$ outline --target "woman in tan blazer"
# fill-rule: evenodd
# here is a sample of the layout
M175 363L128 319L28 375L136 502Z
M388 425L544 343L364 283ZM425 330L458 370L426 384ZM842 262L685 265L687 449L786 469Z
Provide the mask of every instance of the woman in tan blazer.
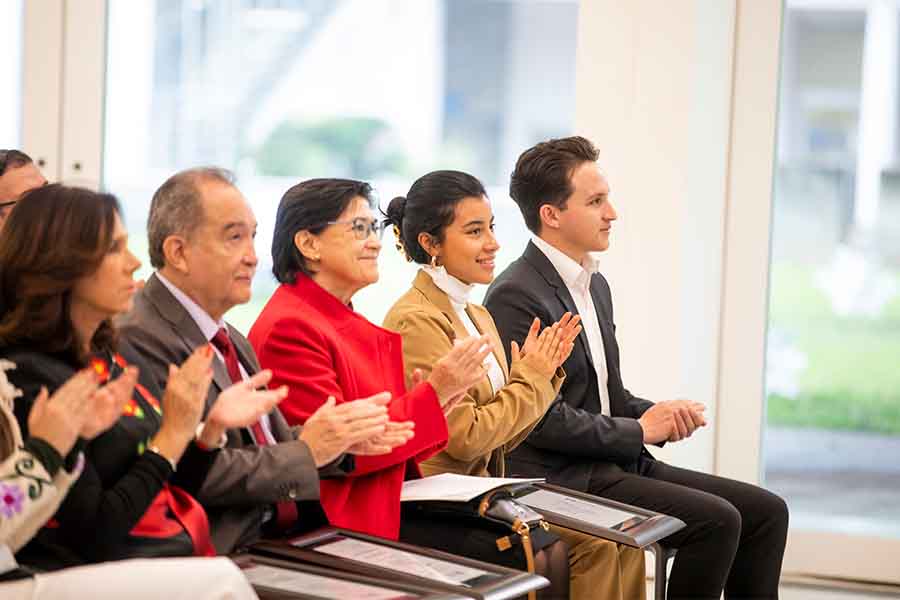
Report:
M475 177L458 171L435 171L416 180L407 196L392 199L386 217L393 226L399 247L410 260L423 265L410 288L390 309L383 325L402 334L406 372L427 375L431 365L457 341L475 335L488 335L494 349L486 364L489 374L460 399L448 416L449 437L447 449L420 465L426 475L448 472L480 476L503 476L505 454L524 440L555 398L565 376L560 366L565 361L580 330L579 318L568 315L543 330L536 319L521 347L513 341L508 360L492 318L485 308L468 300L475 285L492 282L498 244L493 232L493 215L483 186ZM570 596L574 598L644 599L645 595L644 558L641 551L578 532L553 526L552 530L569 544Z

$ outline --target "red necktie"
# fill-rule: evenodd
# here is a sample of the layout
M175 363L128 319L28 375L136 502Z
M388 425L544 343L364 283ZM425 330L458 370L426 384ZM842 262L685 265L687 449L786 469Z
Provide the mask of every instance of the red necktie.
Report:
M222 355L232 383L243 382L236 350L225 328L220 328L210 342L219 350ZM292 501L284 501L276 503L276 519L280 531L285 531L297 521L298 513L296 504ZM269 445L269 441L262 427L261 422L257 421L252 424L250 428L254 439L258 446L264 446Z

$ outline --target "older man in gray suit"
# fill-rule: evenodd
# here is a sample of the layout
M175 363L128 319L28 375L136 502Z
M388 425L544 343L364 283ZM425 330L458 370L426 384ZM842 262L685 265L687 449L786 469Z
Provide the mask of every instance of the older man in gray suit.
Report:
M119 322L124 354L135 353L163 386L170 364L179 364L199 345L211 343L217 355L207 405L211 406L218 395L233 386L257 387L268 382L272 373L262 370L247 339L222 319L227 310L250 299L251 283L257 263L253 240L256 228L254 214L226 170L203 168L180 172L168 179L154 195L147 224L151 263L157 270L135 299L134 309ZM353 454L381 454L405 442L413 435L409 424L389 423L386 412L387 394L379 395L336 406L327 404L311 416L303 428L290 429L277 407L250 428L229 430L212 468L197 496L209 514L212 538L219 553L226 553L266 536L277 536L325 522L319 503L319 477L343 476L353 469Z

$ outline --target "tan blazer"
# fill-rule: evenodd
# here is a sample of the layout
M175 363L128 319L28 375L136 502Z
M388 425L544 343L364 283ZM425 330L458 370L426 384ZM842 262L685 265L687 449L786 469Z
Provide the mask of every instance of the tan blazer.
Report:
M506 378L506 385L495 393L487 376L473 387L447 417L449 432L448 446L445 450L420 465L425 476L447 472L479 476L503 476L505 454L524 440L543 415L556 396L565 376L561 368L551 380L520 361L508 366L507 358L492 318L484 307L469 303L466 310L479 332L490 337L494 354ZM448 296L435 285L427 273L420 271L415 278L412 288L393 305L385 318L384 326L401 334L403 338L403 353L408 382L415 368L421 369L426 377L435 363L452 349L454 339L470 337L468 331L452 307Z

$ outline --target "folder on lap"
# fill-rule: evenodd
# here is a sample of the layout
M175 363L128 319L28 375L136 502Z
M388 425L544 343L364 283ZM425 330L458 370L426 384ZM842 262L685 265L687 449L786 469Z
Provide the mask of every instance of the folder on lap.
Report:
M250 554L231 557L247 578L261 600L343 600L350 598L365 600L466 600L465 596L435 590L401 581L392 581L351 573L337 571L323 567Z
M544 577L440 551L335 528L324 528L308 534L282 541L263 541L252 545L249 549L252 555L316 565L332 572L345 572L398 584L409 585L447 595L442 597L471 598L478 600L505 600L519 597L549 584Z
M405 482L400 501L430 502L467 502L489 491L507 488L518 502L542 514L547 522L642 549L685 527L685 523L674 517L596 496L545 483L539 479L489 478L451 474L442 474Z

